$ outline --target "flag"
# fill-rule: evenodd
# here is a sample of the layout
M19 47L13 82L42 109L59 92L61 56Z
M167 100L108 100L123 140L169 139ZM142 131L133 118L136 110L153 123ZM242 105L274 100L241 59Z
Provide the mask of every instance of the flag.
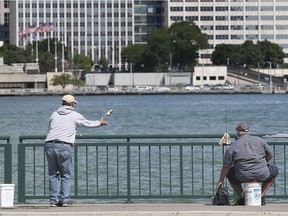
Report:
M28 32L27 31L28 28L26 28L26 29L21 31L20 33L19 31L19 36L22 37L23 37L27 36Z
M37 23L36 23L31 26L27 28L27 32L28 34L33 33L37 30Z
M34 32L32 35L33 42L34 41L38 40L37 39L37 33Z
M47 32L50 32L54 30L54 24L55 23L52 22L48 23L48 25L46 29L47 29Z
M36 35L38 33L40 33L44 32L46 23L44 23L40 24L40 25L35 31Z
M47 23L43 23L36 29L35 33L49 32L53 30L54 29L54 25L52 21L52 23L46 22Z

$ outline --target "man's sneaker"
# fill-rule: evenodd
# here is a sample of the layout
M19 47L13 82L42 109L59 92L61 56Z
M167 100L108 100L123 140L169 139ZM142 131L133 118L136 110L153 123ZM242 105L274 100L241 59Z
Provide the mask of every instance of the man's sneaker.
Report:
M59 201L58 203L54 204L56 203L50 203L50 207L61 207L62 205Z
M266 204L265 198L263 197L261 197L261 206L265 206Z
M71 202L66 202L68 203L61 203L62 208L63 207L67 207L71 206Z
M243 198L238 198L238 199L234 205L234 206L241 205L245 205L245 199Z
M51 203L50 202L50 207L57 207L58 205L59 204Z

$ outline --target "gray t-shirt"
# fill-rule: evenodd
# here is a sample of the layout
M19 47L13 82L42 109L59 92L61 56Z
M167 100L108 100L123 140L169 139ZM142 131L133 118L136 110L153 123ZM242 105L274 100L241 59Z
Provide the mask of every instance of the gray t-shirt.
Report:
M245 182L245 181L254 180L264 181L268 178L270 174L269 170L267 166L266 156L270 155L273 156L273 152L269 146L266 141L261 138L255 136L251 136L247 134L242 136L231 144L231 145L227 150L223 161L223 165L230 167L234 166L235 173L238 180Z

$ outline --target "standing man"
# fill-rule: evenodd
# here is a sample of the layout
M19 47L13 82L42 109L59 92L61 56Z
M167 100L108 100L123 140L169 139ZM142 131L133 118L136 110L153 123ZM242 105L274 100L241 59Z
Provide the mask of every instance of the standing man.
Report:
M107 123L103 120L103 116L100 120L92 121L88 120L80 114L81 113L76 112L74 108L77 102L72 95L65 95L62 99L62 105L51 116L49 122L49 129L48 134L45 140L45 151L48 163L49 177L50 207L60 206L67 207L70 203L70 196L69 198L70 190L71 175L72 161L71 152L75 141L76 131L76 127L83 127L98 128L96 127L107 125ZM59 189L60 185L60 193L58 197Z
M235 204L236 205L245 205L245 201L243 197L243 189L241 183L252 181L257 181L262 182L262 201L261 205L266 205L264 195L273 184L278 173L278 169L276 166L266 163L273 158L273 152L266 142L266 141L259 137L249 135L249 128L248 124L244 123L240 123L236 128L237 134L237 138L226 151L220 176L218 182L216 186L216 190L220 188L223 182L225 177L227 177L232 187L237 194L239 198Z

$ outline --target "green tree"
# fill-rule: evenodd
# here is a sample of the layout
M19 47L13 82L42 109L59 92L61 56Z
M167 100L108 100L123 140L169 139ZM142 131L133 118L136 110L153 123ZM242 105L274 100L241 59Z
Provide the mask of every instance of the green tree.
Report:
M54 38L53 39L49 39L49 43L47 38L41 41L38 41L38 54L40 71L43 72L47 72L54 71L55 67L55 44L56 42L57 58L57 69L62 68L62 43ZM64 46L64 59L67 60L68 58L68 51L67 47ZM72 68L68 63L70 62L66 61L64 62L66 62L64 70L68 71L68 68ZM36 48L36 42L33 42L34 51ZM36 59L35 52L34 52L33 58ZM32 47L32 46L33 45L29 44L28 45ZM49 50L48 48L49 45Z
M0 57L1 55L4 59L4 63L8 65L10 65L14 63L24 63L33 62L31 47L28 46L26 50L22 48L20 48L14 45L5 43L4 45L0 47Z
M171 51L170 44L170 36L167 28L160 28L151 34L148 38L148 48L146 54L146 58L148 58L149 65L154 68L154 67L158 66L159 70L167 69L169 65L170 55L170 49Z
M257 65L257 63L263 63L264 61L264 57L262 53L261 48L259 45L260 44L254 44L253 41L249 40L246 40L240 47L241 56L241 60L239 63L244 65L244 64L248 66L249 67L251 66L256 67Z
M94 63L93 62L91 58L83 55L77 54L76 54L73 59L73 63L74 67L72 68L76 69L74 68L79 69L81 69L85 71L90 71Z
M269 62L273 63L272 64L272 67L274 67L278 64L282 64L284 63L285 53L284 53L282 48L278 45L269 41L265 40L264 41L258 42L258 43L261 48L262 53L264 57L264 63Z
M169 30L170 40L169 39L170 45L170 52L172 52L172 65L178 65L180 70L184 70L188 66L194 66L197 62L199 56L198 49L206 49L208 45L208 39L206 34L201 33L200 29L195 23L191 22L178 22L180 23L175 23L170 26Z
M55 67L55 62L54 55L50 52L44 52L46 53L42 53L39 57L39 68L41 72L49 72L54 71Z
M221 44L216 46L214 52L212 53L211 60L215 65L227 65L227 60L229 57L229 64L235 65L239 65L241 66L245 64L249 67L251 66L255 67L259 64L260 65L264 65L268 61L275 65L278 64L283 64L285 56L285 54L280 46L272 43L266 40L255 44L252 41L248 40L243 43L244 44L239 45Z
M138 71L138 72L142 70L141 65L145 65L145 54L147 49L147 45L129 45L129 46L123 49L122 55L122 59L130 65L131 62L133 66L133 72Z
M63 73L59 75L55 75L51 80L53 86L60 85L61 85L63 90L64 90L67 85L72 84L73 84L74 79L73 79L71 75L69 74L67 74Z
M108 61L105 57L101 57L98 62L99 66L100 64L101 72L106 72L108 67Z
M211 61L216 65L225 65L229 60L229 64L239 64L239 63L241 60L241 55L239 54L240 46L240 45L221 44L217 45L216 45L215 49L211 56Z

